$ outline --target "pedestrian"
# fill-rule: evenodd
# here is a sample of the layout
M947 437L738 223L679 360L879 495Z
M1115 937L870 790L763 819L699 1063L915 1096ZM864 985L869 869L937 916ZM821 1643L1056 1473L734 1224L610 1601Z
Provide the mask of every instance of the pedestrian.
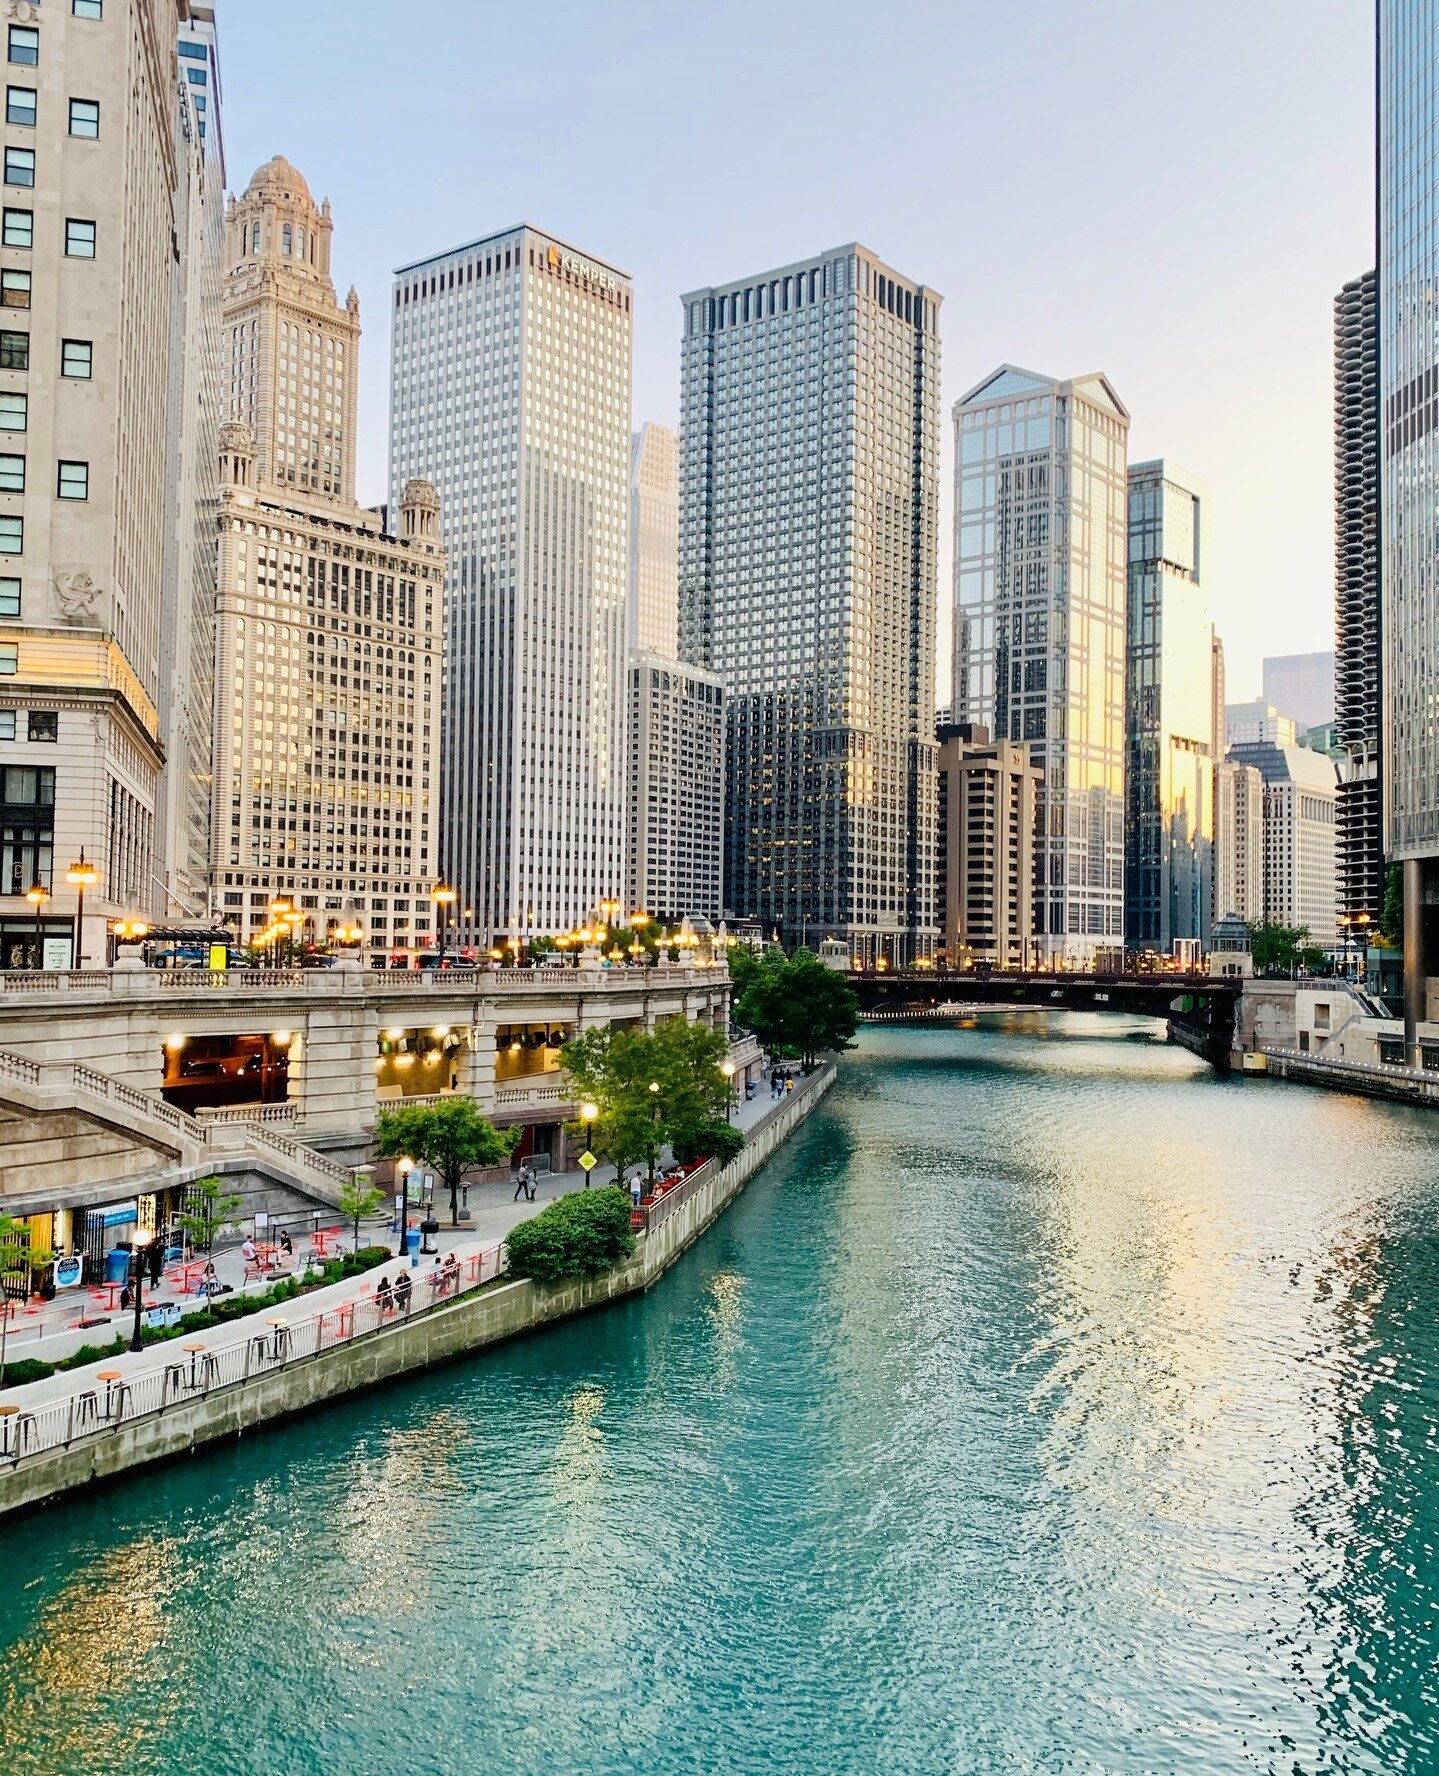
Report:
M394 1288L393 1295L394 1305L397 1311L403 1312L408 1309L411 1297L412 1285L408 1273L402 1272L397 1279Z
M512 1201L528 1200L527 1173L526 1167L522 1164L519 1168L516 1175L516 1186Z
M392 1303L391 1286L387 1277L382 1276L376 1288L375 1297L377 1307L383 1312L388 1312Z
M278 1242L280 1255L284 1258L293 1259L293 1245L291 1235L287 1229L281 1229Z
M532 1167L527 1166L525 1170L525 1176L528 1202L536 1201L536 1174Z
M641 1175L638 1170L630 1182L630 1194L633 1208L639 1209L643 1196L643 1184Z
M166 1249L163 1233L152 1241L146 1253L149 1279L153 1290L159 1286L163 1270Z
M786 1072L784 1086L785 1093L791 1093L794 1088L794 1080L792 1074Z

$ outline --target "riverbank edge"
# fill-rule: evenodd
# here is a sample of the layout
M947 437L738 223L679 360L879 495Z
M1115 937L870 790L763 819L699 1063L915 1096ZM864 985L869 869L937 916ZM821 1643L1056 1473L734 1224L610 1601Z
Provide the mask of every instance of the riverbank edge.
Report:
M521 1278L294 1362L57 1449L26 1458L0 1476L0 1517L42 1506L65 1495L156 1462L174 1459L214 1442L235 1438L362 1390L430 1368L648 1290L712 1224L827 1094L838 1073L826 1062L772 1118L756 1129L735 1159L704 1182L665 1219L640 1238L628 1263L596 1278L550 1286Z

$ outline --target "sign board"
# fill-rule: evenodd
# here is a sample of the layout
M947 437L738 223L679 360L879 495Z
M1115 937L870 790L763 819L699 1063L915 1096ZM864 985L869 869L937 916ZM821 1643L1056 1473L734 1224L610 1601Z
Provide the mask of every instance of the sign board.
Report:
M225 971L228 967L228 946L224 944L210 944L208 966L211 971Z
M101 1226L106 1228L125 1225L138 1220L138 1204L134 1201L126 1203L118 1203L87 1211L87 1221L98 1221Z
M595 1155L587 1149L579 1156L578 1163L587 1174L599 1163Z
M256 1211L253 1218L254 1225L256 1232L266 1229L269 1224L269 1217L267 1211Z
M56 1289L66 1289L79 1286L83 1276L83 1258L78 1255L67 1255L56 1259L54 1265L53 1278Z
M150 1329L161 1329L178 1324L180 1319L180 1307L177 1301L145 1309L143 1315L143 1324Z
M72 967L72 940L68 937L47 937L43 941L43 969L49 971L66 971Z

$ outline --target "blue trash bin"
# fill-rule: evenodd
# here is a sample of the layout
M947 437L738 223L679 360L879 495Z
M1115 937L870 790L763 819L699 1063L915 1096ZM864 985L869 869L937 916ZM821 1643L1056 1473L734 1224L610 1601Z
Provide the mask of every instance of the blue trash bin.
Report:
M106 1253L104 1277L105 1283L124 1283L129 1275L131 1263L131 1252L124 1248L116 1248Z
M411 1268L418 1267L421 1236L419 1229L411 1226L405 1233L405 1245L410 1258Z

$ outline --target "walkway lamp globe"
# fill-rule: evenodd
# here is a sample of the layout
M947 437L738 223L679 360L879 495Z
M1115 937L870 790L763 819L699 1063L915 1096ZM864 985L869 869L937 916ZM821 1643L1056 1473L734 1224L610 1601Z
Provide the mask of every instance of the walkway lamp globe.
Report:
M457 890L441 880L431 891L430 899L435 903L438 929L438 965L441 970L444 966L447 944L449 909L458 899Z
M35 926L34 953L34 969L38 971L43 969L43 947L42 912L45 905L51 897L49 889L37 880L26 892L25 898L34 910Z
M409 1198L409 1179L415 1165L414 1160L408 1156L402 1156L398 1159L396 1168L399 1177L400 1189L397 1205L398 1217L397 1255L403 1259L406 1255L405 1244L408 1220Z
M95 886L100 879L99 872L95 865L87 860L82 846L78 860L73 861L66 873L67 883L75 888L77 893L77 911L75 916L74 947L75 958L74 967L78 970L84 967L84 897L86 888Z
M154 1236L147 1230L137 1230L133 1237L131 1260L131 1278L134 1300L134 1317L133 1332L129 1348L133 1353L143 1350L142 1327L142 1283L146 1250Z
M732 1120L732 1114L734 1098L734 1087L733 1082L736 1071L735 1063L727 1058L721 1065L720 1069L727 1082L727 1096L726 1101L727 1121Z
M580 1107L580 1114L582 1119L587 1125L591 1125L599 1114L597 1105L592 1101L584 1101Z

